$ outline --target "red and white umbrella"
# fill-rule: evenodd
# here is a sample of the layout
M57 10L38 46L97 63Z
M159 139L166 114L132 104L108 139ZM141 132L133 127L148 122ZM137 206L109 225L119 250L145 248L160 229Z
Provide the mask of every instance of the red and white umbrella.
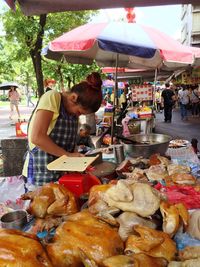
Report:
M175 69L188 66L194 64L194 55L190 47L184 46L169 36L157 30L150 27L134 23L116 22L110 22L106 23L88 24L76 28L51 41L47 47L43 49L42 54L48 58L58 60L64 57L69 63L90 64L95 60L100 66L130 68L130 69L137 68L153 69L157 70L158 68L167 69ZM114 100L117 95L117 68L116 70L114 93ZM113 118L111 132L112 140L113 142L114 124L114 120Z
M111 67L116 65L116 53L118 56L118 67L135 68L149 68L154 69L163 67L174 69L193 64L194 60L194 55L191 48L183 45L169 36L156 29L135 23L117 22L110 22L106 23L86 24L70 31L50 42L47 48L43 49L43 53L49 58L58 60L64 56L69 63L91 64L95 59L100 66L107 66Z

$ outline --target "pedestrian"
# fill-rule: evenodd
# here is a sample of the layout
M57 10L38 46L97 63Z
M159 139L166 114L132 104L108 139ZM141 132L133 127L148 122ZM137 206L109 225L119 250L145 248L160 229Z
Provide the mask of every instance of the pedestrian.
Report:
M198 85L193 85L192 87L192 91L190 95L190 99L192 107L192 117L198 117L199 115L200 110L199 109L200 99L198 89Z
M119 101L119 105L121 109L122 114L126 109L127 105L127 100L125 91L124 90L120 96Z
M56 83L57 82L53 79L48 78L44 80L45 93L46 92L47 92L53 89L53 87Z
M161 93L160 89L157 89L155 94L155 98L156 112L158 112L162 113L161 100Z
M110 97L110 93L108 92L107 91L104 97L105 106L106 105L108 105L106 104L111 102Z
M79 152L84 154L85 153L92 149L96 148L95 147L93 143L90 135L91 131L91 127L87 124L84 124L80 125L77 138L77 142L78 150Z
M27 92L27 106L28 108L30 103L32 106L33 108L34 106L34 102L33 104L31 97L32 99L32 92L33 91L29 90Z
M181 120L188 120L187 113L187 108L189 104L190 99L189 96L189 91L185 85L182 85L180 90L178 92L178 98L180 105L181 116Z
M114 90L112 90L112 92L110 96L110 105L111 103L114 107L115 103L114 94Z
M100 75L95 72L87 76L86 80L74 85L70 91L57 92L56 90L51 90L41 96L38 105L35 109L29 123L28 132L28 145L29 147L22 174L27 181L26 185L28 189L33 188L36 186L40 186L46 183L59 181L58 180L62 173L56 171L50 171L47 169L47 165L62 155L66 155L69 157L77 157L84 156L76 151L76 142L78 126L78 119L81 114L87 115L85 114L95 113L100 107L102 100L102 93L101 89L102 81Z
M9 91L8 93L8 97L10 101L10 112L9 119L11 119L12 121L14 112L14 106L18 115L18 119L20 119L19 103L20 99L20 95L17 90L16 87L12 86L11 86Z
M172 111L173 107L175 104L176 98L175 94L171 88L170 84L168 83L165 84L165 88L162 92L161 97L161 105L164 109L164 122L169 123L171 123L172 117Z

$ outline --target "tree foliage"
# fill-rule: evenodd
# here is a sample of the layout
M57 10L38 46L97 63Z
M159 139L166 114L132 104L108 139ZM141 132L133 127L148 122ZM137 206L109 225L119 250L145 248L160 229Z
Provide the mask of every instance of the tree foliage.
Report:
M96 12L94 11L79 11L56 13L38 16L24 16L18 6L15 13L11 10L1 15L1 19L3 23L4 29L6 34L0 38L0 46L4 48L0 52L1 57L0 61L1 65L0 70L1 77L3 76L5 80L20 79L26 84L31 84L38 89L39 96L41 96L44 91L43 82L44 77L50 77L56 79L61 87L70 87L73 83L78 81L87 75L91 70L95 70L98 68L95 64L91 66L75 65L69 64L65 62L56 62L41 58L41 49L48 44L49 41L74 28L83 24L87 23Z

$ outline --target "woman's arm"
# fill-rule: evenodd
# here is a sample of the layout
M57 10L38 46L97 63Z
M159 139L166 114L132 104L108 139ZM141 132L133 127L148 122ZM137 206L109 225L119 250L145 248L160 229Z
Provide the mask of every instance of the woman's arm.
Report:
M80 154L78 153L70 153L66 151L53 142L53 140L48 136L47 132L51 121L53 116L53 112L45 110L38 110L34 119L33 124L31 136L31 142L34 144L42 150L52 155L59 157L63 155L72 156L80 156Z

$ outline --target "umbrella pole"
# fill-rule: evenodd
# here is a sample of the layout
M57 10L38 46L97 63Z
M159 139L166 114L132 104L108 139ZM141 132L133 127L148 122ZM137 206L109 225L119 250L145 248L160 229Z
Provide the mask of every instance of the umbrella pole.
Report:
M116 102L116 98L118 91L118 84L117 79L118 69L118 65L119 55L117 52L116 57L115 73L115 79L114 94L113 110L112 117L111 132L111 145L113 144L114 130L115 123L114 122L115 114Z
M156 86L157 78L158 70L156 67L155 72L154 80L153 93L153 107L155 107L155 96Z

